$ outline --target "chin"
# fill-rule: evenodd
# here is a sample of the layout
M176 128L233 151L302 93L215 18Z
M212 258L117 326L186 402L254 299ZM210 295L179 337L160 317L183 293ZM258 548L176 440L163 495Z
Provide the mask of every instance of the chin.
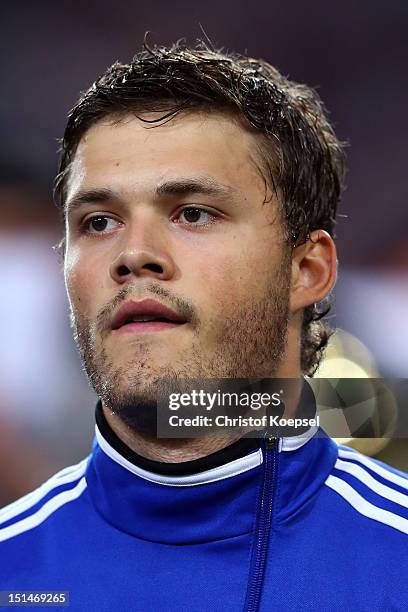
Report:
M126 385L111 387L105 386L100 394L99 394L103 402L110 411L119 417L121 421L134 430L155 436L157 429L157 408L156 391L153 384L145 382L137 385Z

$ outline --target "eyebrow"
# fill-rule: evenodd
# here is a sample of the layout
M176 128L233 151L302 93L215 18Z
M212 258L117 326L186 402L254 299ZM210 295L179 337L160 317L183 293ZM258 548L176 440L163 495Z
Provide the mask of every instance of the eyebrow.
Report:
M200 177L198 178L191 178L170 180L162 183L157 186L154 191L154 199L159 199L168 196L179 196L193 194L206 195L220 198L229 199L237 196L237 190L230 186L219 182L209 177ZM98 188L96 189L86 189L78 191L75 195L66 202L65 211L66 215L82 205L92 203L97 204L115 200L119 201L123 199L119 193L109 188Z
M166 181L158 186L155 191L155 195L158 199L163 196L193 194L197 194L226 197L231 197L237 194L237 191L232 187L221 183L209 177L200 177L198 178L191 178Z
M109 189L87 189L78 191L73 197L68 199L65 206L65 215L71 212L82 205L92 203L102 203L113 200L113 199L117 199L118 195L113 190Z

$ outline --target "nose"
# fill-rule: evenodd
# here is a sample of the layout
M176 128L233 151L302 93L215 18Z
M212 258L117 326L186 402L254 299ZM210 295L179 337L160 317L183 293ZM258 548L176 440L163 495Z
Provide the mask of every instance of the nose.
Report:
M159 233L159 229L153 231L155 235L148 238L146 230L139 227L137 230L127 233L124 243L122 243L120 252L115 257L110 266L110 276L117 283L122 284L128 281L132 276L141 277L148 277L159 280L169 280L174 276L175 270L175 264L163 240L160 239Z

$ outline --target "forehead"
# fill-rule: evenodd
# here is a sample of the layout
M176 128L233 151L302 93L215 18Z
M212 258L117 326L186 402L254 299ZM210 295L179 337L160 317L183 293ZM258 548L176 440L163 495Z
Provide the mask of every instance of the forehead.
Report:
M259 170L260 163L257 136L237 120L227 115L216 113L193 113L173 118L165 124L149 124L134 116L128 116L115 120L108 118L91 127L81 140L72 163L67 184L67 196L85 187L108 186L112 188L152 187L161 181L179 176L205 175L244 193L265 190L265 183ZM141 117L148 120L156 117L145 114Z

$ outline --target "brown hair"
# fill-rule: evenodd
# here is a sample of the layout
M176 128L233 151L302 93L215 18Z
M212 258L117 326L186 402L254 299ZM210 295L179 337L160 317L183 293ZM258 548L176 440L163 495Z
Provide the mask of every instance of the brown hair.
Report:
M313 89L289 80L265 61L211 49L202 43L193 48L179 42L170 47L148 47L145 41L143 50L135 56L129 64L115 63L83 94L70 112L62 141L60 166L55 185L56 201L64 213L66 182L70 166L81 138L91 126L105 117L147 111L158 111L158 119L148 122L152 124L170 120L179 113L194 110L228 110L245 119L262 137L262 151L266 169L265 180L279 195L284 223L293 247L308 239L310 232L322 228L334 236L336 211L343 185L345 170L345 156L343 146L337 138L328 120L323 103ZM319 363L331 332L327 325L321 320L330 310L330 303L327 299L320 309L315 304L305 308L302 329L301 362L303 374L313 375Z

